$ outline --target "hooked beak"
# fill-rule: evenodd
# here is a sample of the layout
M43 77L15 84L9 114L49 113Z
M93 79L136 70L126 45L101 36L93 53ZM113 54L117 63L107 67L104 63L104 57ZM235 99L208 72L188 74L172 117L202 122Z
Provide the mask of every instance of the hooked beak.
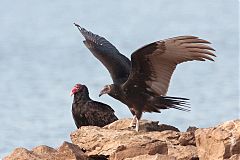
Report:
M110 92L108 90L104 88L105 89L101 90L100 94L99 92L99 97L100 97L104 94L108 94Z
M78 90L79 89L75 87L71 90L70 95L70 96L74 95Z
M105 94L102 90L99 94L99 98L100 97L104 94Z

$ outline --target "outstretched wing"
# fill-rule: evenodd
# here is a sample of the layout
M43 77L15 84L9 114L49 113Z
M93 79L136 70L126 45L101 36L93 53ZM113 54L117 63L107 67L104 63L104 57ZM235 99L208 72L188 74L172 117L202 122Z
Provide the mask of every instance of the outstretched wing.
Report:
M98 60L100 60L105 67L106 67L110 74L112 79L115 84L121 84L125 82L127 80L130 73L131 67L131 63L129 59L123 55L117 50L115 46L114 46L108 41L105 38L95 34L81 27L77 24L74 25L77 26L79 30L86 40L84 41L83 41L86 46Z
M193 36L180 36L178 37L171 38L161 41L157 41L147 45L135 51L131 56L132 65L132 69L129 77L127 81L123 86L127 88L129 87L132 88L132 85L139 86L144 86L146 90L158 96L163 96L167 93L171 77L175 69L177 64L188 61L196 60L201 61L209 60L213 61L212 56L216 56L211 52L216 50L205 44L211 44L207 41Z

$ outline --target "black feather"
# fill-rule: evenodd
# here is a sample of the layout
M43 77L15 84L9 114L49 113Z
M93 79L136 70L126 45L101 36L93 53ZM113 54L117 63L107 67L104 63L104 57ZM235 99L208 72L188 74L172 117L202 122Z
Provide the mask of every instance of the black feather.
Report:
M161 96L160 97L156 97L150 102L153 104L159 109L167 109L172 108L184 111L190 111L190 106L189 99L185 98L175 97L171 97L165 96L167 97Z
M115 121L119 119L114 115L114 110L108 105L100 102L94 101L91 99L90 99L87 87L83 85L82 85L81 89L76 93L74 95L74 100L72 106L72 112L73 118L78 129L79 128L82 126L97 126L102 127Z
M105 38L91 32L81 27L77 24L75 24L85 39L85 41L83 41L86 46L98 60L102 62L102 64L106 67L110 74L114 83L119 84L123 83L127 80L130 73L131 67L131 63L129 59L118 51L114 45L113 45L107 40Z

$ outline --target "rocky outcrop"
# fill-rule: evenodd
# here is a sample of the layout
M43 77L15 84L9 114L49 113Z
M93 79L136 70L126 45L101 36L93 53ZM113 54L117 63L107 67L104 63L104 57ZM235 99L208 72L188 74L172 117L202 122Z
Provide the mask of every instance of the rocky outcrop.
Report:
M102 155L110 155L110 159L119 160L128 158L132 158L141 155L153 155L157 154L166 155L172 155L176 158L181 159L191 159L192 157L197 158L197 150L195 146L194 139L194 134L182 132L180 132L174 127L166 125L158 125L157 122L142 120L140 124L140 132L136 132L132 129L129 129L128 127L132 119L123 119L115 122L103 128L95 127L91 126L83 127L76 131L71 134L71 139L73 143L84 148L86 150L86 154L91 155L99 154Z
M232 157L232 156L236 157L237 153L240 160L239 156L240 152L240 120L236 120L234 121L229 121L222 124L216 127L196 130L195 134L197 147L198 151L198 154L200 158L205 160L222 159L228 159Z
M156 154L154 155L143 155L137 156L133 158L127 158L124 160L176 160L176 158L172 156L164 155L160 154Z
M170 130L178 132L180 132L178 128L168 125L164 124L160 124L160 126L158 121L150 121L146 120L142 120L140 121L140 125L139 127L140 131L159 131ZM117 130L127 130L125 129L130 130L129 125L132 120L133 119L123 119L116 121L102 128L108 129Z
M188 136L185 136L186 133L181 133L174 127L166 125L159 125L155 122L148 121L142 120L140 124L140 132L136 132L132 129L129 129L128 127L132 119L125 119L123 120L119 120L109 125L102 128L90 126L86 127L82 127L76 131L71 134L71 139L73 143L84 148L86 150L86 154L91 155L110 155L110 159L117 160L128 158L132 158L141 155L153 155L157 154L166 155L172 155L175 157L182 159L188 159L192 157L197 157L197 150L193 142L191 142L194 138L194 134L188 134ZM184 136L187 139L183 140ZM185 145L180 145L183 143Z
M80 148L79 146L73 144L68 142L64 142L58 149L56 149L43 145L33 148L31 151L24 148L17 148L8 156L3 159L5 160L68 160L75 160L73 159L82 160L87 160L88 158Z
M107 159L114 160L189 160L236 160L240 160L240 120L229 121L212 128L199 129L195 127L191 127L185 132L181 132L175 127L167 125L158 125L158 122L155 122L143 120L140 123L140 133L128 127L131 120L129 119L123 119L112 123L102 128L93 126L84 126L70 134L72 143L64 142L63 145L56 149L45 146L41 146L34 148L31 150L27 150L23 148L18 148L13 151L13 153L6 157L5 160L20 159L41 159L46 160L51 159L60 160L64 159L79 160L83 160L87 159L92 160L103 160Z

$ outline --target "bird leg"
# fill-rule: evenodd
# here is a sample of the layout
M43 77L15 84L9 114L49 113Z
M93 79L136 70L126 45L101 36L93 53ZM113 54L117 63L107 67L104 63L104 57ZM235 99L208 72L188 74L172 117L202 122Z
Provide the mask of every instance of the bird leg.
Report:
M135 128L138 133L139 131L139 121L137 117L136 120L136 128Z
M129 127L135 127L136 125L136 119L137 119L136 115L134 115Z

